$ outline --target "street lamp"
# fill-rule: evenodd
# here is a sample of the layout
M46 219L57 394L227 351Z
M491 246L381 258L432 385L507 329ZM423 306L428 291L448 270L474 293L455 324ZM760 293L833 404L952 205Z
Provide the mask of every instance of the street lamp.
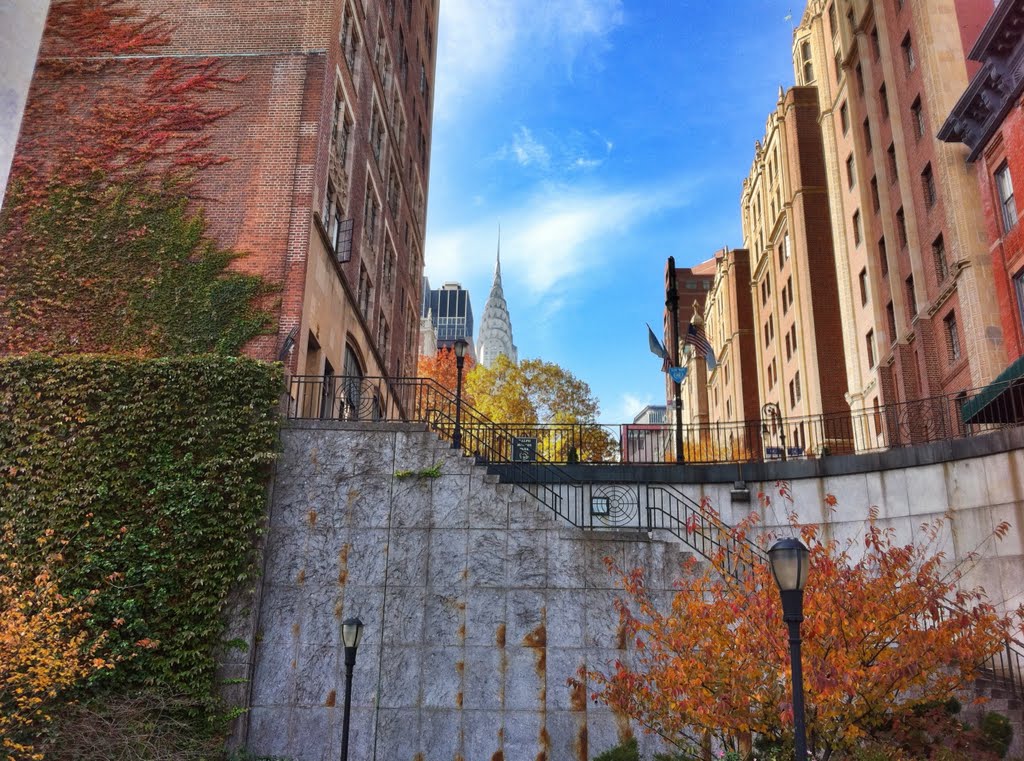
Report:
M768 402L763 405L762 410L762 435L767 438L769 431L767 417L772 420L773 428L777 426L779 430L779 434L782 462L787 460L785 429L781 411L779 404L774 402Z
M793 706L796 761L806 761L807 755L801 653L800 624L803 620L803 592L807 579L809 563L809 549L796 538L778 540L768 551L772 573L780 591L784 621L788 624L792 675Z
M342 637L345 649L345 676L346 680L341 752L340 761L348 761L348 746L350 719L352 673L356 658L356 652L362 636L363 622L358 617L346 619L342 624Z
M670 324L671 344L674 355L672 359L674 366L680 366L679 332L679 301L676 277L676 269L674 257L670 255L667 265L666 300L665 304L670 316ZM675 458L677 463L684 463L682 432L682 413L681 382L676 382L673 378L674 406L675 413L674 432Z
M461 411L463 370L466 350L468 346L468 342L464 338L460 338L454 341L454 350L456 358L457 378L456 397L455 420L454 430L452 438L452 448L461 448Z

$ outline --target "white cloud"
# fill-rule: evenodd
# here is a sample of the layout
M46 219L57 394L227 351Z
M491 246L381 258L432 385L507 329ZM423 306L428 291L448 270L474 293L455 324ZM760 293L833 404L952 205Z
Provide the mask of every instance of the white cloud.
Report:
M543 4L533 0L445 0L441 3L435 115L442 120L454 119L464 98L479 100L482 93L495 92L508 68L515 64L517 76L523 76L530 65L556 63L565 68L571 78L574 63L581 57L599 54L607 48L606 37L623 22L622 0L547 0Z
M598 167L605 162L603 159L595 159L582 157L578 157L572 164L571 166L576 169L590 169Z
M550 155L547 149L543 144L536 140L530 130L522 125L519 130L514 134L511 149L511 154L521 166L535 165L546 169L550 163Z
M612 251L609 242L627 234L632 227L653 215L668 209L684 206L693 194L694 182L688 181L613 191L563 184L545 186L523 201L494 210L491 216L460 227L430 231L427 237L427 275L433 280L489 281L493 266L498 224L502 220L502 247L503 279L506 286L523 287L533 301L556 296L572 286L574 277L588 269L601 266Z

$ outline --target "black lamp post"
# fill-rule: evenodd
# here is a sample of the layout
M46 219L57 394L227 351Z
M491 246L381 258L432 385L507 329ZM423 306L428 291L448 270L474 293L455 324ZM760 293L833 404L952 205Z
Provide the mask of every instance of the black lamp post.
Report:
M782 462L787 460L785 429L781 411L779 404L774 402L768 402L762 406L762 433L764 437L768 436L769 431L767 419L771 418L773 427L777 426L779 430L779 434Z
M462 384L464 362L466 350L468 346L468 342L464 338L459 338L454 343L454 350L456 359L457 377L455 419L454 431L452 438L452 448L461 448L461 418Z
M346 680L341 752L340 761L348 761L348 747L350 720L352 673L355 663L357 649L361 639L363 626L362 621L357 617L346 619L342 625L342 637L345 648L345 676Z
M679 300L676 279L676 269L674 257L670 256L667 263L666 306L670 315L670 327L672 362L676 367L680 366L679 331ZM673 380L674 404L675 416L674 431L675 458L677 463L684 463L681 414L682 416L681 382Z
M791 661L795 746L795 761L806 761L807 757L801 650L800 624L803 620L803 592L807 579L809 563L809 549L798 539L789 538L778 541L768 551L772 573L780 591L784 621L788 624Z

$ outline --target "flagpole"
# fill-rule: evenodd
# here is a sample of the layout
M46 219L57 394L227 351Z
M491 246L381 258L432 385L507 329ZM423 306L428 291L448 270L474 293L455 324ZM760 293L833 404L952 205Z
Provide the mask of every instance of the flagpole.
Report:
M670 310L671 320L670 330L672 344L673 366L680 367L679 333L678 313L679 311L675 261L672 255L668 259L668 281L666 285L666 307ZM681 416L682 412L681 383L673 380L675 416L674 426L675 452L676 463L684 463Z

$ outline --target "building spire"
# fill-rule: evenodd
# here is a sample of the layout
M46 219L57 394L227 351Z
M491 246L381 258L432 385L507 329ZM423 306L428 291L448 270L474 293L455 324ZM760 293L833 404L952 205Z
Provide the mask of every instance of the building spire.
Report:
M500 253L501 233L499 224L495 272L493 284L481 319L479 336L477 341L479 362L489 368L502 353L514 363L518 362L517 348L513 342L511 321L502 286Z

